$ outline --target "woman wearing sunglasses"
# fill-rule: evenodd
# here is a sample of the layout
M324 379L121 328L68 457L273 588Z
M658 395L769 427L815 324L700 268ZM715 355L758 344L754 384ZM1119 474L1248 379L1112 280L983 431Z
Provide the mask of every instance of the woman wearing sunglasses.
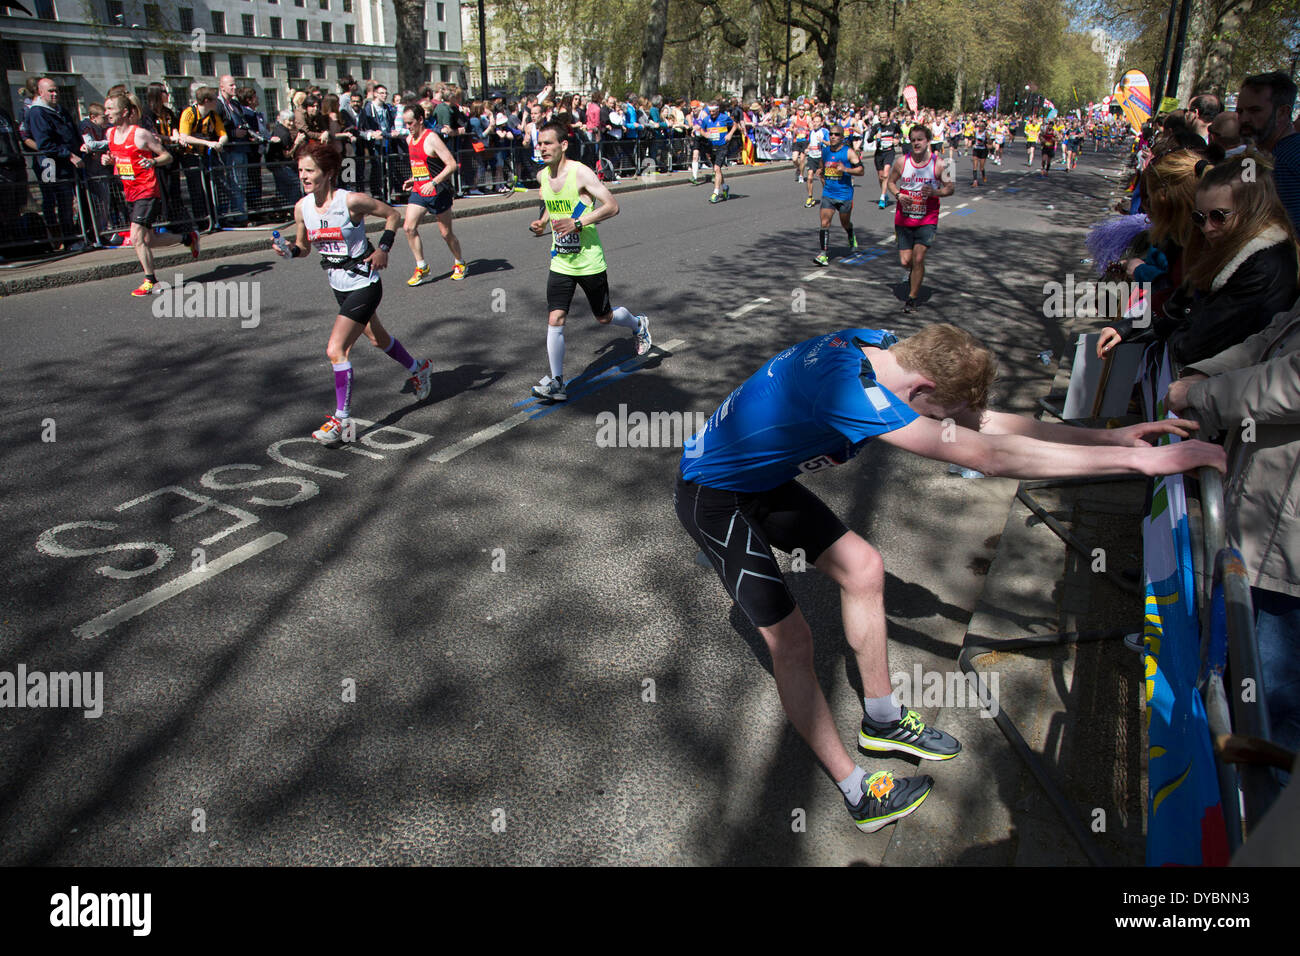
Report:
M1215 355L1263 329L1276 313L1288 310L1297 298L1300 251L1295 232L1274 185L1270 159L1252 150L1213 166L1201 162L1191 219L1194 230L1186 243L1183 256L1183 281L1153 321L1154 335L1168 344L1172 358L1184 366ZM1119 341L1129 337L1130 322L1107 326L1098 345L1101 355Z

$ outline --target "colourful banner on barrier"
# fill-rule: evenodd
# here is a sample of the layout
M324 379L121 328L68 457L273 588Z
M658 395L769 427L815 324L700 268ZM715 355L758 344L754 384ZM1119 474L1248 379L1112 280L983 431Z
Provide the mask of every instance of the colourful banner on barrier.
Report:
M1182 474L1155 478L1149 514L1143 522L1145 589L1144 653L1149 754L1148 817L1146 864L1153 866L1180 865L1227 865L1229 855L1207 716L1197 686L1200 644L1187 505ZM1172 378L1167 353L1163 354L1155 381L1148 373L1142 384L1149 420L1167 418L1163 400ZM1167 435L1162 444L1178 440Z
M1141 70L1129 70L1123 76L1114 90L1115 101L1120 105L1125 117L1136 133L1140 133L1142 126L1153 116L1151 86L1146 75Z

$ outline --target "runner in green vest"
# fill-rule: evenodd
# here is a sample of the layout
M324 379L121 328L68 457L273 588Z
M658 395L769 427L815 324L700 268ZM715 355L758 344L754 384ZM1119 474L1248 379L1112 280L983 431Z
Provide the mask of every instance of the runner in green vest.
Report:
M538 148L546 168L540 176L540 217L529 225L533 234L542 236L549 222L553 236L550 271L547 284L548 324L547 349L551 372L532 390L535 396L555 402L568 399L562 372L565 349L564 323L577 287L581 286L599 323L612 324L635 330L637 355L644 355L651 347L648 317L631 313L627 308L611 308L604 252L594 224L617 215L620 209L615 198L589 167L566 158L567 129L559 123L548 123L538 132Z

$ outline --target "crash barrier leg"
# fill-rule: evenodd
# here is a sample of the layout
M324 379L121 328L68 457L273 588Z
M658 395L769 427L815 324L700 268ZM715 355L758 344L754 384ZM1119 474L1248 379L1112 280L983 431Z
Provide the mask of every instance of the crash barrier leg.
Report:
M1039 757L1031 750L1002 705L984 684L982 677L975 668L974 661L988 653L1001 652L1110 640L1122 639L1129 631L1124 628L1104 631L1057 633L1010 639L996 639L971 633L966 634L958 659L959 668L974 680L977 698L989 712L1013 750L1030 771L1066 827L1093 866L1110 866L1110 860L1096 845L1084 821L1085 817L1063 792Z

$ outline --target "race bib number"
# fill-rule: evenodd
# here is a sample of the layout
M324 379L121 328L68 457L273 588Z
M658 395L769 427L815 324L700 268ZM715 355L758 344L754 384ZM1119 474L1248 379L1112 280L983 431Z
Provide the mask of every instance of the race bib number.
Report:
M341 227L326 227L319 229L309 230L308 240L316 246L319 253L324 256L347 257L347 247L343 237Z
M801 473L810 473L815 472L836 466L843 463L828 455L821 455L801 463L798 467Z
M839 180L842 176L842 167L837 163L829 163L825 169L825 178L829 180Z
M899 198L899 203L902 214L908 218L919 218L925 215L927 208L927 201L919 189L900 191Z
M116 161L116 174L125 181L134 181L134 169L133 165L129 159L118 158Z
M427 163L417 161L412 163L411 168L412 178L419 180L430 179Z
M579 252L581 248L581 233L576 231L566 235L554 234L554 247L556 255L573 255Z

